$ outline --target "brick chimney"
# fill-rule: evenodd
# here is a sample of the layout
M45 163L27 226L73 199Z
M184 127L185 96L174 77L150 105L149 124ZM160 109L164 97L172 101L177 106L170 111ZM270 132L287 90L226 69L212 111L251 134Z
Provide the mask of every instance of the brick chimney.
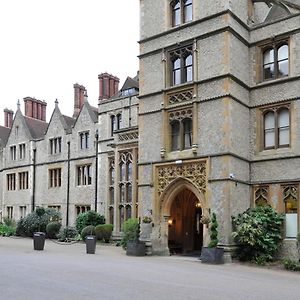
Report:
M13 111L6 108L5 110L4 108L4 126L8 128L11 128L12 126L14 112Z
M84 103L86 92L87 92L85 87L82 85L80 85L77 83L73 85L74 89L74 109L73 116L75 119L78 115Z
M119 87L119 78L110 74L106 73L101 73L103 74L98 75L99 83L99 100L108 99L111 97L118 91Z
M24 97L25 115L25 116L29 117L43 121L46 121L46 109L47 103L44 101L38 100L34 98L30 97L26 97L25 99Z

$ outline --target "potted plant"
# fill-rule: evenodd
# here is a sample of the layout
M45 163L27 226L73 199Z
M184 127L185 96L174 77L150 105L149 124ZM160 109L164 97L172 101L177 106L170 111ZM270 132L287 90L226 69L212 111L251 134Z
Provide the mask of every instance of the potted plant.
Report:
M152 218L149 216L144 216L142 219L142 223L140 225L140 240L143 241L150 241L150 236L152 232L153 223L152 222Z
M44 250L45 238L45 232L41 232L41 228L42 218L43 217L45 213L45 209L42 207L37 207L35 211L36 216L38 225L38 231L33 233L33 236L34 250Z
M202 263L221 264L223 263L223 260L224 248L217 247L219 241L218 238L218 225L215 212L214 214L213 212L210 222L210 241L207 247L202 247L201 256L201 261Z
M139 239L140 233L140 225L138 219L135 219L131 218L129 219L123 223L122 228L122 236L121 243L122 247L126 250L126 255L133 256L144 256L146 252L146 250L145 243L140 241Z

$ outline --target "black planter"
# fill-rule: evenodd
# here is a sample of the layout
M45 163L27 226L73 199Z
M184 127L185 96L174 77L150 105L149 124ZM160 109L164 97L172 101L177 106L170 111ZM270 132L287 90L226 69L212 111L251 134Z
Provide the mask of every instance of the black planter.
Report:
M202 263L219 264L223 264L224 262L223 260L224 248L214 248L202 247L201 256L201 261Z
M45 233L43 232L34 232L33 237L34 250L44 250L45 238Z
M129 241L128 243L127 241L126 255L131 256L145 256L146 250L145 243L141 242L135 242Z
M92 236L93 235L89 236L86 236L85 240L86 246L86 253L89 254L95 254L96 246L96 236Z

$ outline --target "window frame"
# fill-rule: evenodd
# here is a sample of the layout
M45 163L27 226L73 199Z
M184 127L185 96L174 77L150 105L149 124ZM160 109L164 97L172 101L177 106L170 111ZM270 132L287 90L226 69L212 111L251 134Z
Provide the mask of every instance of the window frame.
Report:
M90 133L87 129L87 131L83 131L78 133L79 139L79 149L82 150L86 150L90 148Z
M77 165L76 168L76 186L78 187L82 187L91 186L92 184L92 164L84 164L82 165Z
M194 56L193 45L191 44L186 45L186 46L175 49L169 51L168 55L169 59L168 58L169 64L169 78L170 78L169 82L170 86L177 86L179 85L192 83L194 80ZM191 68L191 80L188 80L188 69ZM191 64L187 65L186 62L188 58L191 56ZM179 68L175 67L175 63L179 58ZM179 82L177 82L177 76L179 76ZM179 75L176 76L176 75L178 71Z
M193 21L193 1L191 0L173 0L171 1L170 2L170 23L171 27L176 27L187 23ZM189 11L191 15L191 19L186 19L189 14L188 15L187 10ZM191 3L186 4L187 1L190 1ZM178 23L177 21L178 18Z
M291 146L291 109L290 104L285 104L283 105L264 108L263 108L261 112L261 122L262 126L261 127L262 131L261 148L263 150L267 150L285 148L290 148ZM288 110L289 121L289 125L287 126L289 134L289 143L287 144L280 144L280 130L279 123L280 112L284 110ZM266 147L266 135L265 120L265 116L270 112L274 114L274 146Z
M286 39L275 43L269 44L266 45L261 48L261 82L265 82L278 79L283 78L290 76L290 46L289 41L290 40ZM288 70L287 75L280 75L279 72L279 63L283 61L284 60L279 60L278 55L278 50L285 45L288 47L288 56L286 60L287 60ZM273 56L274 56L273 64L274 66L274 77L270 78L265 78L265 68L264 70L265 65L269 64L271 64L272 63L267 63L265 64L265 53L269 50L273 50L274 52Z

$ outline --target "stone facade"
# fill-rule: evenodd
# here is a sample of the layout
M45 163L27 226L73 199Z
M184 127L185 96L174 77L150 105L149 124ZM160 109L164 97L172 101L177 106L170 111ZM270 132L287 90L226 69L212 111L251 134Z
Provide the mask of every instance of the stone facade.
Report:
M1 198L2 216L9 214L13 206L12 218L18 219L24 213L23 206L29 213L36 205L51 206L61 209L65 224L72 224L77 214L87 209L95 209L105 215L107 222L114 225L113 237L119 238L122 222L130 217L150 216L152 220L152 233L147 235L147 244L153 254L168 254L171 248L184 251L197 250L208 241L207 226L200 224L199 217L215 212L219 223L221 245L230 250L233 245L231 233L231 217L255 205L270 204L280 212L286 213L284 253L295 252L295 239L299 231L300 103L300 4L298 0L290 1L220 0L209 4L203 0L196 1L140 0L141 16L140 65L139 74L134 78L127 78L122 88L118 90L118 78L106 73L99 75L99 95L98 108L94 109L84 100L85 87L75 84L74 118L62 116L57 105L48 125L28 108L32 116L23 116L18 108L11 129L0 127L1 141ZM13 189L13 174L23 173L28 171L28 189ZM12 160L12 146L17 146L17 154L21 143L25 145L26 155L21 159ZM61 186L52 178L60 168ZM52 150L59 137L62 151ZM195 213L195 219L186 221L183 217ZM38 122L45 131L34 130ZM26 103L36 100L27 97ZM193 211L178 211L191 209L193 205ZM37 100L37 104L46 106Z

